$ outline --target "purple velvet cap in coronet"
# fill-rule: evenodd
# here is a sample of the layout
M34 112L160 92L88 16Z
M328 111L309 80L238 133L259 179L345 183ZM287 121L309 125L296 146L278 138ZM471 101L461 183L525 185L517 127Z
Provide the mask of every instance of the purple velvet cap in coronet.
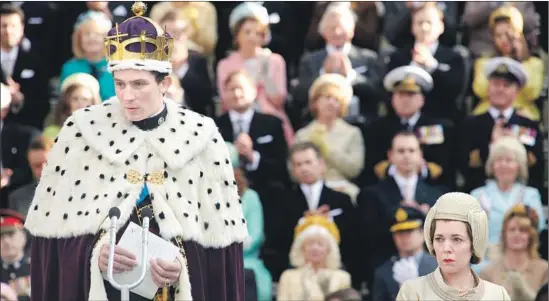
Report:
M171 55L173 48L173 38L151 19L137 15L126 20L108 31L108 35L105 41L105 48L109 65L109 71L132 69L152 71L157 71L163 73L171 73L172 68L171 63Z

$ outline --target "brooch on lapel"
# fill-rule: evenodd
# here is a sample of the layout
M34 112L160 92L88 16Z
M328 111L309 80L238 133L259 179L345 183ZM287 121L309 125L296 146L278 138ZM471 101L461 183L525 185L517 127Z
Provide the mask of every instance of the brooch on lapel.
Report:
M132 184L138 184L147 181L150 183L157 185L160 185L164 183L164 177L163 172L157 171L158 172L148 173L142 176L138 171L134 170L130 170L124 176L127 181Z

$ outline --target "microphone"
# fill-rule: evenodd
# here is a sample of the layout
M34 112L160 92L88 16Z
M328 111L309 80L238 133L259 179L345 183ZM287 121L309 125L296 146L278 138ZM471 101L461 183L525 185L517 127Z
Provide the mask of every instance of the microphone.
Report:
M152 210L148 207L146 207L141 210L141 214L143 222L142 226L144 231L146 230L148 231L150 219L152 219L153 214Z
M117 221L121 214L120 210L116 207L112 207L109 211L109 218L111 219L110 236L110 244L108 266L108 279L111 285L117 289L119 289L121 293L121 301L129 301L130 290L138 286L142 282L145 277L147 268L148 238L150 220L153 215L151 208L146 207L142 209L141 214L143 218L142 231L142 245L140 265L141 270L139 278L134 283L126 284L121 284L116 281L113 274L114 256L114 251L116 243Z

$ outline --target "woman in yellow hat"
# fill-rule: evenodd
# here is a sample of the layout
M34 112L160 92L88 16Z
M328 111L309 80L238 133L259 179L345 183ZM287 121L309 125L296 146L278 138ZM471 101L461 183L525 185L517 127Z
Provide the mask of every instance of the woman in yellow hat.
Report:
M478 264L485 253L488 237L487 217L478 200L468 194L452 192L442 195L430 210L426 218L424 229L425 241L430 253L436 257L438 268L432 273L403 283L397 296L396 300L400 301L419 300L488 300L492 301L499 300L511 300L503 287L481 279L471 268L471 264Z
M296 268L287 270L281 275L278 287L278 291L277 300L324 300L327 295L339 290L351 287L351 277L346 271L340 270L341 262L339 247L340 237L339 231L333 221L323 215L311 215L303 218L295 228L295 237L290 252L290 264Z
M485 113L489 108L489 104L487 98L488 79L484 72L486 63L493 57L498 56L510 57L521 63L527 72L528 76L528 80L522 88L514 103L514 107L525 117L535 120L540 120L540 113L535 103L540 96L543 87L544 69L544 63L540 58L531 56L528 47L523 31L524 22L521 12L515 7L511 5L504 5L491 14L489 20L489 24L494 43L495 53L486 55L476 60L474 67L473 92L480 99L472 114L477 115Z

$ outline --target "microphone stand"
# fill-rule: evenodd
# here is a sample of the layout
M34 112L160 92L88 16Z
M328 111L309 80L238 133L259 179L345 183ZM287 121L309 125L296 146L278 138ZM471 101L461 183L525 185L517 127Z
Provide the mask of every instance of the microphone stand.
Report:
M141 263L141 272L139 277L135 282L128 284L119 284L114 278L113 272L114 258L114 251L116 243L116 235L118 226L117 223L120 216L120 210L116 207L112 207L109 212L109 215L111 219L110 234L110 244L108 266L108 280L112 286L121 291L121 301L130 301L129 294L130 290L138 286L143 280L145 276L147 268L147 260L149 224L150 219L152 216L152 210L149 208L144 208L141 212L143 218L142 231L142 248L140 265Z

